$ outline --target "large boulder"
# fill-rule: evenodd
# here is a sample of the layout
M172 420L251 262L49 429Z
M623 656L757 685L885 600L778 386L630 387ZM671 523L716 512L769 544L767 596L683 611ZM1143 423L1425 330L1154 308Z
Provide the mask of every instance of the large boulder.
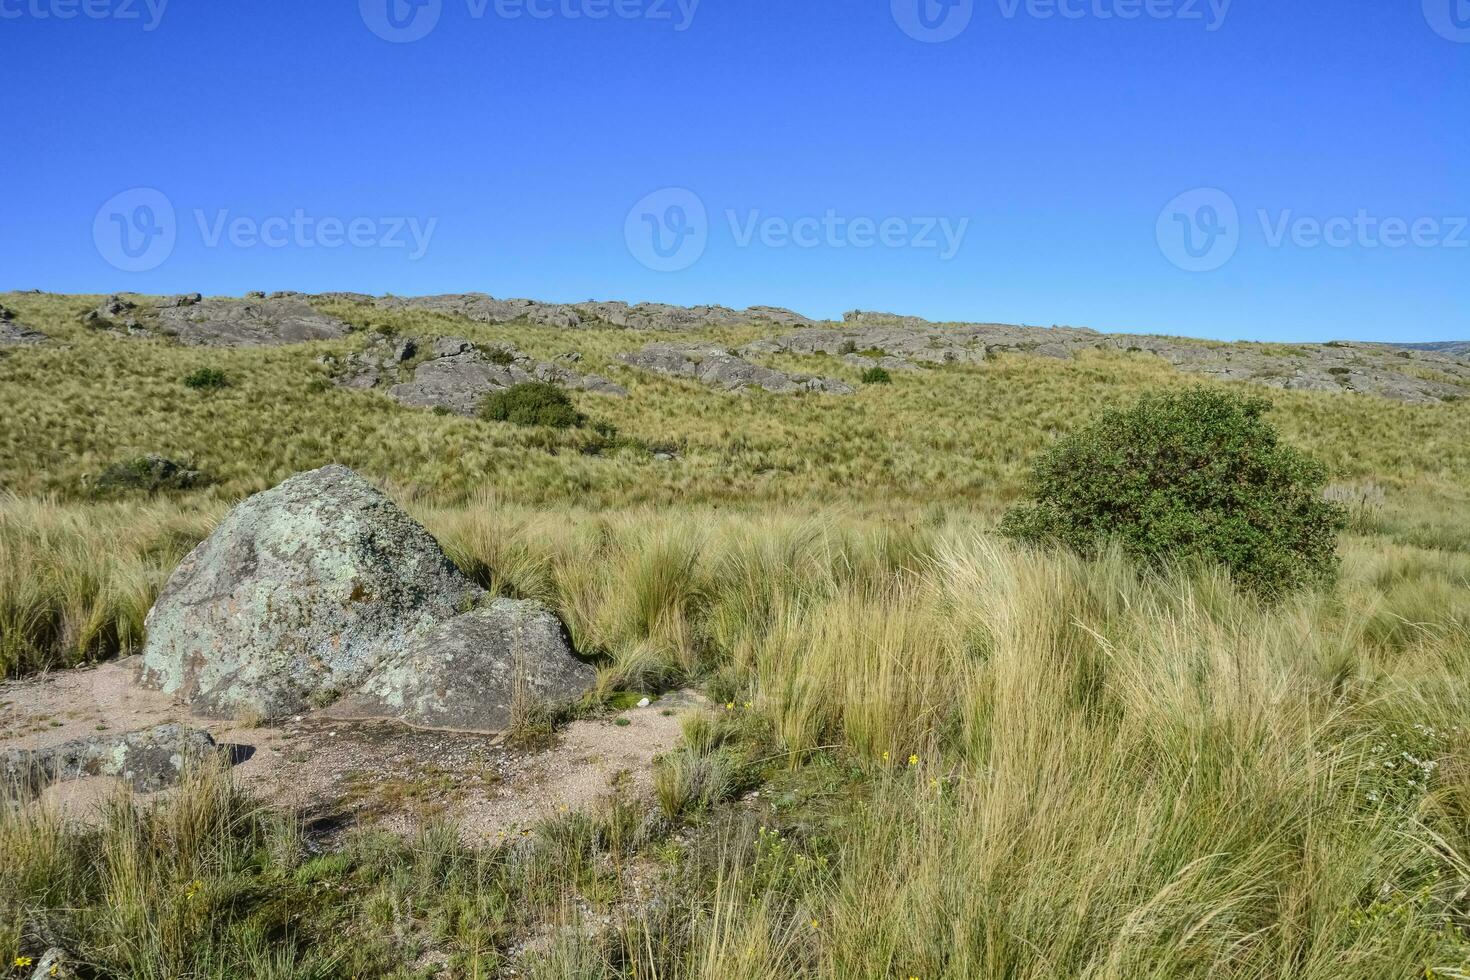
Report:
M331 714L346 718L392 718L418 727L464 731L498 731L508 728L518 687L529 700L544 705L566 704L579 698L596 680L593 669L576 658L564 626L555 614L537 602L497 599L486 606L445 622L405 651L383 658L358 691L333 707Z
M205 713L226 716L248 711L270 719L322 704L357 687L382 658L408 650L425 632L471 606L484 594L451 563L427 531L355 472L338 464L296 476L239 504L175 570L149 614L141 672L141 682L178 697Z

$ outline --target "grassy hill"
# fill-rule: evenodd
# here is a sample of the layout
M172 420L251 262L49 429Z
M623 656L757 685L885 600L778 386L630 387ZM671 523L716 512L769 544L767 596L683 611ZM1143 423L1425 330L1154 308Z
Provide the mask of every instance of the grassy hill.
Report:
M1266 607L1206 568L1143 573L1113 555L1092 562L1016 549L992 533L1034 452L1099 412L1154 389L1202 383L1144 352L1098 351L1067 360L1018 354L894 375L890 385L867 385L838 357L777 355L769 363L842 378L859 388L853 397L732 395L628 369L615 358L661 333L497 323L338 301L321 308L362 329L342 340L279 348L205 349L84 329L77 318L102 298L9 294L0 300L54 342L0 353L0 666L13 675L127 652L170 569L234 501L301 470L340 461L373 477L435 532L457 563L494 590L550 601L582 650L604 654L603 693L696 684L716 703L659 771L660 823L615 811L553 819L530 844L470 849L441 827L410 843L368 837L335 854L311 855L290 822L207 777L149 816L121 808L103 828L78 832L36 814L0 815L0 956L19 951L22 921L43 921L107 976L495 976L509 967L544 977L1361 977L1470 975L1470 767L1470 401L1415 406L1358 394L1265 390L1285 439L1325 460L1354 516L1338 587ZM627 399L575 394L578 409L629 437L611 447L588 432L524 429L404 407L378 392L334 388L319 357L346 354L375 332L507 342L544 359L569 351L630 391ZM92 482L107 466L149 452L189 461L212 481L195 491L98 498ZM773 331L729 326L696 335L732 347ZM182 380L203 367L224 372L228 387L195 391Z

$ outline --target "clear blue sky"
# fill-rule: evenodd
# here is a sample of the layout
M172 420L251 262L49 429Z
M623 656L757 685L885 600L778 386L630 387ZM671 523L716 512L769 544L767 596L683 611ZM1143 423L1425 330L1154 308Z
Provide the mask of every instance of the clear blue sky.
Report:
M1430 340L1470 337L1470 333L1470 0L1236 0L1224 12L1206 0L1064 0L1065 17L1051 0L947 0L700 0L579 0L433 0L422 9L389 0L172 0L56 0L0 0L0 60L6 75L0 221L0 289L238 293L257 288L412 293L476 290L565 302L590 298L785 305L818 317L879 308L943 319L991 320L1234 338ZM147 271L122 271L105 236L159 214L138 214L136 194L103 204L134 187L157 189L175 212L173 250ZM637 201L664 188L687 188L708 213L696 262L663 272L636 235L699 220L670 213L668 192L629 216ZM1338 219L1338 245L1315 244L1305 219ZM326 248L340 236L316 221L358 222L358 244ZM927 218L964 230L953 256ZM411 219L428 240L419 251L392 219ZM211 237L223 219L246 219L240 237ZM889 241L860 248L888 218ZM302 233L283 231L297 212L312 222ZM836 232L797 221L833 215ZM811 248L781 239L783 224L794 229Z

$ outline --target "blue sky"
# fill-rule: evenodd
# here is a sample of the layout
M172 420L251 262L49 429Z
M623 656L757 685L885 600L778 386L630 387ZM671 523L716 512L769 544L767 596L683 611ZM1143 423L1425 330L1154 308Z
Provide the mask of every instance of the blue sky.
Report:
M1243 0L522 0L191 0L0 0L0 58L8 79L0 170L0 289L222 293L282 289L415 293L476 290L566 302L591 298L785 305L816 317L874 308L927 316L1235 338L1429 340L1470 335L1470 0L1294 2Z

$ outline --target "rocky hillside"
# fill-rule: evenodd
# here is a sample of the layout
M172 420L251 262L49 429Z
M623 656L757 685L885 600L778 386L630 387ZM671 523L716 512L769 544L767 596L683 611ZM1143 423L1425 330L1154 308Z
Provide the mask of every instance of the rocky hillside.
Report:
M783 354L832 356L854 366L906 371L954 363L977 364L1006 353L1068 359L1083 351L1106 350L1158 357L1181 371L1227 381L1251 382L1282 389L1369 394L1408 403L1455 401L1470 395L1470 341L1412 344L1333 342L1324 344L1228 343L1153 335L1109 334L1079 327L1037 327L987 323L938 323L890 313L852 311L840 323L816 321L784 308L761 306L738 310L720 306L681 307L651 303L594 302L563 304L493 297L476 293L405 298L359 294L278 292L234 298L112 296L82 318L88 328L130 336L164 338L192 347L279 346L348 336L352 327L322 310L347 304L389 312L418 311L484 324L691 334L722 328L767 328L768 334L735 349L712 347L708 342L631 344L620 360L640 370L697 380L720 390L849 393L850 387L830 379L782 373L759 359ZM562 365L536 364L524 358L506 377L564 378L573 387L616 394L622 390L600 378L584 379ZM38 344L46 337L17 323L9 310L0 311L0 345ZM382 368L377 351L371 351L373 382L365 382L359 369L346 384L371 387ZM476 354L469 368L484 374L487 367ZM447 360L430 368L431 373L457 364ZM455 377L435 384L463 387ZM437 395L423 403L444 404Z

